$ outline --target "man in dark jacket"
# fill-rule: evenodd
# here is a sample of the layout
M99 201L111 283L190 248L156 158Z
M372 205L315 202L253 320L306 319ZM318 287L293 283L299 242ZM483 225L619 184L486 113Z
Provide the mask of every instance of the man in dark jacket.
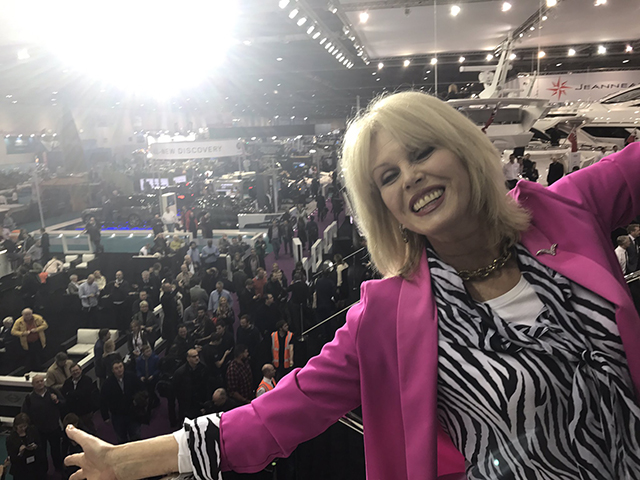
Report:
M150 223L152 228L154 237L156 237L160 232L161 234L164 230L164 225L161 218L159 214L156 214Z
M307 232L309 245L309 251L314 244L318 240L319 232L318 224L314 221L314 216L310 216L308 221L306 225Z
M171 345L177 334L177 327L181 320L181 318L178 310L177 295L178 291L174 288L172 284L165 282L162 287L163 292L160 301L163 309L164 317L162 324L162 337Z
M549 187L551 185L564 176L565 171L564 170L564 164L558 161L558 158L555 156L552 157L552 162L549 166L547 178L547 183Z
M41 235L40 239L41 243L42 255L41 261L42 265L46 264L50 257L50 242L49 235L44 227L40 229Z
M106 377L106 372L103 363L104 343L110 339L110 332L108 328L103 328L99 330L98 339L94 346L94 363L95 373L99 380L101 385L103 383Z
M178 403L178 420L181 425L185 417L192 419L201 415L205 403L211 396L209 377L209 370L204 364L200 363L199 353L196 349L192 349L187 352L186 363L177 369L173 377L173 385Z
M125 370L123 362L119 360L112 364L113 375L109 376L102 387L100 404L102 417L105 422L111 421L119 444L141 439L141 424L135 411L134 398L143 388L135 373Z
M128 328L131 318L131 307L129 301L129 294L132 290L131 286L128 281L124 280L124 276L122 271L117 271L115 280L108 283L104 289L109 298L110 302L113 306L114 316L116 325L119 330L124 333Z
M67 412L76 414L79 418L81 428L93 435L97 434L93 419L93 414L97 407L96 403L97 397L97 390L94 384L89 377L83 375L82 369L79 365L74 363L70 368L71 376L65 382L62 387L61 392L66 400Z
M52 388L45 386L45 379L44 375L37 374L32 379L33 391L26 396L22 406L21 411L29 416L31 422L37 429L45 449L47 443L50 445L52 461L56 471L62 471L63 467L63 460L61 450L62 431L60 426L61 418L60 412L64 407L64 398L60 392Z
M250 277L249 279L245 280L245 287L237 293L240 310L240 315L246 314L253 315L258 305L258 298L254 290L253 285L253 281Z

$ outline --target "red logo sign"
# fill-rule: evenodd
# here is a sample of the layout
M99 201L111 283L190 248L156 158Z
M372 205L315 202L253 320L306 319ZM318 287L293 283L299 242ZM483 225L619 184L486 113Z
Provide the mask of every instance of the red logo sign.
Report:
M568 86L566 81L562 81L560 76L556 82L552 82L552 88L548 88L548 90L553 92L552 97L557 96L559 102L561 99L561 97L564 93L566 96L568 89L572 89L572 87Z

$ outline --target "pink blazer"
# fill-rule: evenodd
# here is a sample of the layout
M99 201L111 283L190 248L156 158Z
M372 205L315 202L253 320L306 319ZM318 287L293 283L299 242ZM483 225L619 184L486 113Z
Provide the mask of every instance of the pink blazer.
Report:
M249 405L223 414L220 425L222 468L246 473L260 470L275 457L288 456L298 444L320 434L346 412L362 404L367 477L371 480L405 479L416 480L434 480L439 476L465 471L464 459L441 429L436 416L438 359L437 350L438 327L436 307L432 297L427 259L424 254L417 274L411 282L398 277L364 283L361 288L362 300L348 312L346 325L337 332L335 339L304 367L286 376L275 389L255 400ZM533 214L532 224L522 237L522 243L532 254L557 244L556 255L544 254L537 256L539 261L613 303L636 392L640 393L640 320L619 267L610 238L611 231L630 222L640 211L640 144L636 143L584 170L570 174L548 188L522 180L510 194Z

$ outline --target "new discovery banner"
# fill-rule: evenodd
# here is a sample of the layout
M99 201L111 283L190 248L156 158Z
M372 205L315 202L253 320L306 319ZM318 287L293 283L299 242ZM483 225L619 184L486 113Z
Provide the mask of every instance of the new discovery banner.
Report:
M548 75L538 76L532 91L532 97L549 99L553 103L579 101L596 101L606 96L640 84L640 71L620 71ZM505 88L519 88L527 92L532 77L515 78L507 84Z
M242 143L237 140L202 141L184 142L154 143L150 145L150 150L153 159L168 160L178 160L225 157L243 155Z

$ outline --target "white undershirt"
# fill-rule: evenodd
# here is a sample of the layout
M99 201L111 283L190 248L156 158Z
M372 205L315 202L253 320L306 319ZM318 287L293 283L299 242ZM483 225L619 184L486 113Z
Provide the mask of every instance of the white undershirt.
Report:
M533 288L522 275L517 285L507 292L500 296L485 302L500 318L509 323L529 325L533 325L544 308L544 305L535 292Z

